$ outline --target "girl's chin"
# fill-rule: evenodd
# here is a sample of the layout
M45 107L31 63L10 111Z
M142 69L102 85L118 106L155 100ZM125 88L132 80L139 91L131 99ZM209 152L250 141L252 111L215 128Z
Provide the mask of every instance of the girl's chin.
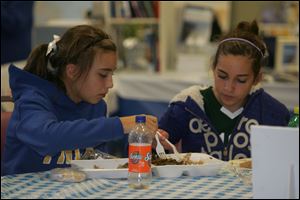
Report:
M97 98L87 101L91 104L95 104L99 103L102 99L102 97L101 98Z
M100 102L101 101L91 101L88 103L92 104L96 104Z
M234 101L235 98L232 96L222 95L221 97L223 101L230 102Z
M233 107L232 106L236 103L232 100L234 99L222 98L222 105L227 108Z

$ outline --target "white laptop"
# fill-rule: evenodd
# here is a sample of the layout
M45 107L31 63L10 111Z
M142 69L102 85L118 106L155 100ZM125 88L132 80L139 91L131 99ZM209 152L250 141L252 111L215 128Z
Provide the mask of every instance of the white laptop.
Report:
M253 175L252 179L253 183L253 197L261 199L262 198L275 199L273 198L288 199L293 198L299 199L299 128L253 125L251 128L251 136L252 158Z

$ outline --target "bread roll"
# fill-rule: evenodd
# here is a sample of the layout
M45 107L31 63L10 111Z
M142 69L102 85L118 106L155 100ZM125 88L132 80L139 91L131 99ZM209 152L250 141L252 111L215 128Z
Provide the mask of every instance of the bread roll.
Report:
M83 172L75 169L69 168L56 168L52 170L51 171L51 179L54 180L62 182L80 182L85 180L86 178L86 174Z
M251 169L252 167L252 162L251 158L242 158L244 159L231 160L229 161L232 165L236 167L247 168Z

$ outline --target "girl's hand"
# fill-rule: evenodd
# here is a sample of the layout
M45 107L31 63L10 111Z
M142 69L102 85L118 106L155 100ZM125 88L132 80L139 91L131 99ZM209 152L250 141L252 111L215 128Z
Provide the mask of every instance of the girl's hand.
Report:
M161 133L159 134L158 134L160 142L163 146L165 150L171 150L172 152L172 148L165 140L169 138L169 136L168 132L165 131L161 129L158 129L157 132ZM153 139L152 148L156 149L154 148L156 148L156 144L157 144L155 139Z
M154 138L154 134L155 136L157 129L158 131L158 122L157 117L150 115L146 115L146 125L149 130L151 133L153 138Z
M131 115L133 116L120 117L120 118L123 128L124 133L128 134L134 127L136 124L135 120L136 116L137 115ZM153 137L158 127L158 122L157 117L150 115L145 115L146 117L146 125Z

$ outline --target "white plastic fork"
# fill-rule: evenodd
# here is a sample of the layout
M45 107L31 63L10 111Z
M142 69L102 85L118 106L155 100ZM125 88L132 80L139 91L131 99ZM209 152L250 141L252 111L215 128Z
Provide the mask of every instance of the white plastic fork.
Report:
M156 152L158 156L162 159L166 159L167 158L164 148L160 142L158 136L158 134L155 134L155 138L157 143L156 148Z
M176 158L175 158L177 162L183 161L182 160L183 158L182 157L179 152L178 152L176 147L174 146L176 145L174 145L167 139L164 140L171 146ZM157 138L156 140L158 140L158 137L157 135L160 135L162 138L162 134L161 136L160 132L157 131L157 134L155 135Z

